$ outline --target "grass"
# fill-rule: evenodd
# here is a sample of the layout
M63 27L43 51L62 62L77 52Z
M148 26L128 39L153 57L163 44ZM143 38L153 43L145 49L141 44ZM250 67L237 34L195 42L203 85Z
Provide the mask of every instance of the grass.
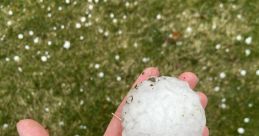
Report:
M209 104L206 110L207 118L207 123L212 136L227 136L240 135L237 130L241 128L245 128L244 136L259 136L259 107L259 87L258 83L259 77L259 61L259 32L258 21L259 3L255 0L223 0L219 1L213 0L209 1L195 0L184 1L176 0L166 0L162 1L154 0L130 0L126 1L114 0L85 1L77 0L72 0L68 3L58 0L22 0L18 1L0 0L0 7L0 127L0 135L17 135L15 125L18 120L25 118L32 118L44 124L48 129L51 135L82 135L91 136L102 135L108 123L121 100L126 94L136 77L144 68L152 66L158 67L163 75L177 76L184 71L193 71L199 76L200 82L196 89L207 93L209 100ZM70 43L70 48L64 48L65 40ZM243 122L245 118L251 120L247 123ZM175 33L173 38L169 38L171 33Z

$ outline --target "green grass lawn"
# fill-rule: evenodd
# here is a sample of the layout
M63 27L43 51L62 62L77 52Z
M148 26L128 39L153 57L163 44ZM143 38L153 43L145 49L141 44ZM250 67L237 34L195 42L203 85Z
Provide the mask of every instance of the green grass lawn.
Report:
M197 90L205 92L209 99L209 104L206 110L208 126L212 136L259 136L259 129L259 37L259 1L255 0L191 0L187 1L175 0L92 0L85 1L81 0L0 0L0 131L0 135L17 135L15 125L19 119L32 118L42 123L53 136L97 136L103 134L116 108L129 89L139 73L146 67L155 66L159 68L162 75L176 76L185 71L193 71L199 76L200 80ZM244 134L239 134L238 129L245 129Z

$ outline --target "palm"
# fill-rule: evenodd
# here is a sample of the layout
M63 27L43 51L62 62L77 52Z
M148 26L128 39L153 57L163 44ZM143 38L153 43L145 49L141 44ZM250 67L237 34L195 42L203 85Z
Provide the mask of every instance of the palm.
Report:
M20 136L49 136L48 132L44 128L44 127L35 121L30 119L24 119L26 120L22 120L17 123L17 129ZM108 136L121 136L122 134L122 128L120 120L116 117L119 117L122 116L120 114L122 110L122 108L125 103L125 99L124 99L119 106L116 112L115 111L116 118L115 115L112 119L106 130L105 134L103 135ZM148 68L144 70L143 74L140 75L137 79L133 85L137 84L143 81L148 79L150 77L159 76L159 72L157 68ZM196 85L198 81L198 79L195 74L194 74L190 72L185 72L179 76L179 79L186 81L187 81L191 88L194 88ZM206 95L200 92L198 92L198 94L200 97L201 103L204 108L206 107L207 103L207 99ZM207 136L209 135L209 131L207 127L205 127L203 132L203 136Z

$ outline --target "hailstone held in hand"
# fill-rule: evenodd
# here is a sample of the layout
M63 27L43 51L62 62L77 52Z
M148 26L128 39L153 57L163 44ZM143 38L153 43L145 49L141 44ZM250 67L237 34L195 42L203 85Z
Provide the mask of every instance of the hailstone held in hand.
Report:
M122 111L122 123L123 129L122 136L201 136L206 123L206 119L204 110L200 102L199 96L191 89L186 81L183 81L173 77L161 76L163 77L153 77L139 84L132 89L128 92L126 103Z

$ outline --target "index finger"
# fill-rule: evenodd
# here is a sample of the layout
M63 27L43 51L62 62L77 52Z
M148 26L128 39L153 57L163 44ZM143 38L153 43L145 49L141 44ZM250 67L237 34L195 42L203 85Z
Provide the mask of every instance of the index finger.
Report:
M121 117L121 113L124 105L126 101L126 97L124 97L123 101L121 103L115 113L115 114L111 120L108 126L104 135L107 136L121 136L122 134L122 130L121 121L118 119ZM142 72L134 83L132 87L133 87L137 84L141 83L142 81L146 80L150 77L157 76L159 76L159 71L158 69L154 67L149 67L151 68L147 68Z

